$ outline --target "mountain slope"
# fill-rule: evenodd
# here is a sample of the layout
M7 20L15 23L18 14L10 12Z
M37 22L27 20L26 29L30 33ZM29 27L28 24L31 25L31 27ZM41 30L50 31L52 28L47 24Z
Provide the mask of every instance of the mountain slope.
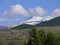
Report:
M23 24L19 25L15 27L11 28L12 29L18 30L25 29L34 28L34 26L26 24Z
M44 21L39 23L40 24L34 25L26 24L24 23L20 25L16 26L10 29L18 29L16 30L24 29L28 29L36 27L48 26L60 26L60 17L57 17L48 21ZM32 22L31 21L31 23L32 23Z
M16 24L9 25L10 28L18 26L24 24L30 25L34 25L39 24L42 20L42 18L38 16L33 16L35 17L31 17L24 21Z
M52 20L42 22L36 25L37 26L60 26L60 17L55 17L57 18L51 19Z
M29 18L25 21L21 23L12 25L11 29L17 29L18 30L23 29L34 28L36 24L40 23L42 20L42 18L37 16L33 16L35 17L31 17Z
M35 25L41 22L42 20L42 18L38 16L33 16L35 17L32 17L23 23L30 25Z

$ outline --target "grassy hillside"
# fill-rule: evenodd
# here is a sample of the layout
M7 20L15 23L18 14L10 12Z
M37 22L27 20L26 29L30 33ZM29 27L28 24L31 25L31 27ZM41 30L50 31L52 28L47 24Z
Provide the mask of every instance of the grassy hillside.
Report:
M23 45L27 42L28 38L28 34L31 29L26 29L22 30L0 30L0 45ZM49 31L53 32L52 31L56 33L56 34L60 34L60 26L55 26L57 27L36 27L38 31L39 30L45 30L47 32L51 32Z
M27 31L29 30L26 31L25 29L24 31L18 30L6 30L2 31L1 29L0 34L0 45L24 45L24 44L28 38L27 39L28 33Z

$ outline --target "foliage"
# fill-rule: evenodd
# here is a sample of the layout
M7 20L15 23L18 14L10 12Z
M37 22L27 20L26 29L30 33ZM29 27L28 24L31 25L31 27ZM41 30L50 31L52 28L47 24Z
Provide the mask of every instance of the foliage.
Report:
M36 29L32 29L29 34L30 38L29 36L29 40L27 44L28 45L60 45L59 40L60 42L60 37L53 32L49 32L47 33L43 30L41 30L37 31ZM56 41L57 41L57 42L56 43Z
M38 27L34 29L30 30L32 29L28 29L18 30L0 30L0 45L56 45L60 45L60 27L58 26L59 27L55 26L57 27ZM33 38L33 39L32 40L32 38ZM33 41L33 44L32 43Z
M38 45L38 35L37 37L38 34L36 29L32 29L30 33L29 31L30 38L29 36L29 41L27 45Z

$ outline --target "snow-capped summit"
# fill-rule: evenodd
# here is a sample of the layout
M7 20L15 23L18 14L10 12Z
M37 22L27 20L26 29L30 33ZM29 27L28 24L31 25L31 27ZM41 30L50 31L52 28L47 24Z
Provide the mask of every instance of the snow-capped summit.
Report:
M34 25L39 24L42 20L42 18L38 16L33 16L35 17L31 17L24 21L17 24L9 25L10 28L23 24Z
M25 24L34 25L35 25L41 22L42 20L43 19L39 16L35 16L29 19L30 20L25 21Z

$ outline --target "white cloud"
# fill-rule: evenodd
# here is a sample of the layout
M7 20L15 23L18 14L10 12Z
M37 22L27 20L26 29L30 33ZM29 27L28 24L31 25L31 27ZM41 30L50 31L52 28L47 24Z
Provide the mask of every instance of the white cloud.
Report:
M47 14L49 12L43 8L39 6L37 6L37 7L32 9L31 7L29 10L31 15L34 15L39 16L37 15L42 16L43 16Z
M39 6L38 6L35 8L27 8L30 10L26 10L22 5L18 4L14 5L12 5L10 10L6 11L4 11L4 13L2 15L3 17L8 19L17 18L18 20L18 17L22 15L27 16L32 16L30 15L35 16L43 16L47 14L47 11L41 7Z
M26 15L24 16L28 15L28 11L21 5L17 4L15 6L14 4L11 8L11 12L14 14L17 14Z
M25 9L22 5L18 4L14 5L12 5L10 10L9 11L5 11L2 15L2 17L3 17L5 18L1 19L0 20L5 20L9 19L9 20L13 18L16 18L14 19L19 20L19 18L18 17L22 15L27 16L41 16L41 17L45 19L43 20L49 20L55 17L60 16L60 8L54 9L51 14L50 16L48 13L48 11L43 8L39 6L38 6L34 8L28 8L28 10ZM48 15L47 16L47 14L48 14Z
M28 16L29 15L28 12L22 5L17 4L10 7L12 8L8 11L4 11L4 13L2 15L3 17L11 19L11 18L15 18L20 16L21 15Z
M60 8L56 8L58 9L54 9L51 14L52 15L43 16L44 21L47 20L53 19L54 18L60 16Z
M39 15L43 15L47 14L47 11L44 9L40 7L36 7L38 8L35 8L36 13Z
M60 16L60 8L58 8L54 10L53 11L51 16L53 17L57 17Z
M18 14L26 16L34 15L32 16L37 15L42 16L46 15L48 11L43 8L39 6L38 6L35 8L27 8L30 10L26 10L22 5L16 4L17 5L13 5L11 8L11 13L14 14Z
M53 19L53 17L48 15L43 17L43 21L47 21L51 19Z

